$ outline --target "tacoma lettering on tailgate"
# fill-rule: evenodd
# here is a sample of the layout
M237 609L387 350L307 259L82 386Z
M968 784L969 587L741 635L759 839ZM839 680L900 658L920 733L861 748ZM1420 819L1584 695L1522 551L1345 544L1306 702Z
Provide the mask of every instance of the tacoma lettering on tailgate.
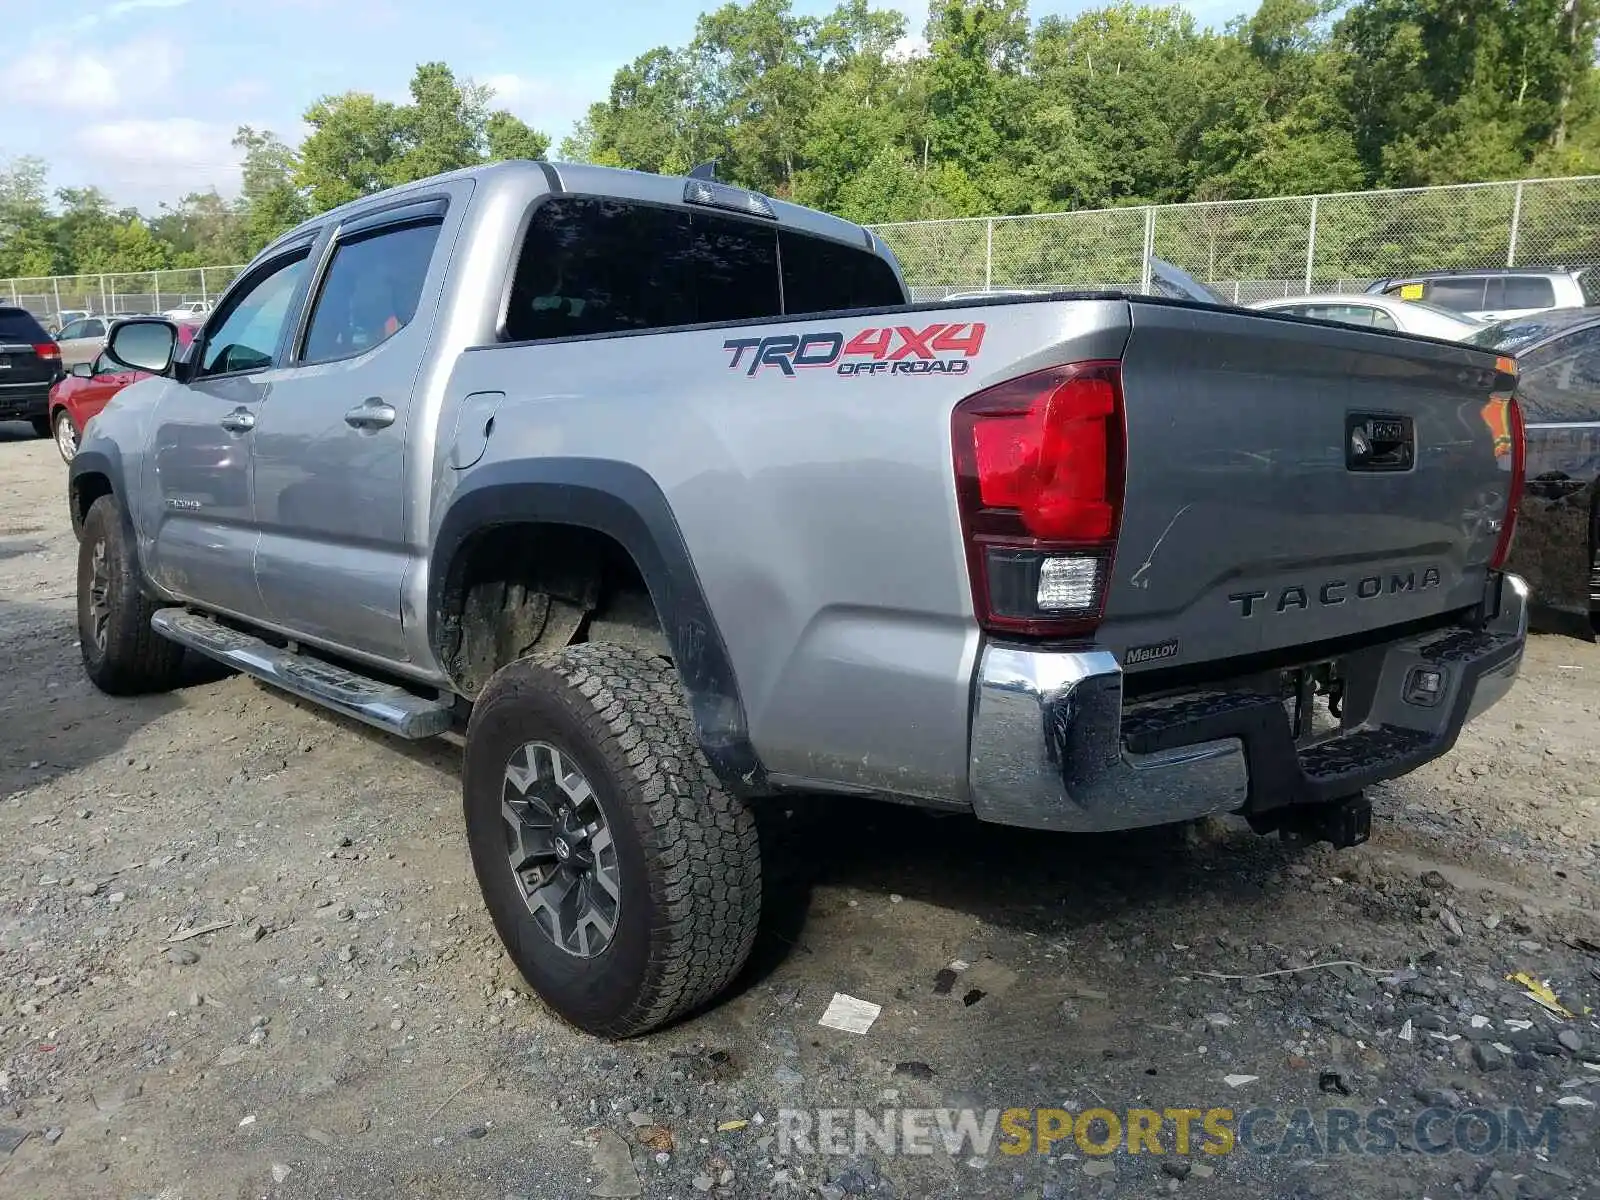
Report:
M1421 571L1420 575L1415 571L1368 576L1357 580L1330 580L1317 585L1289 585L1278 590L1272 609L1277 613L1325 606L1330 607L1344 604L1352 600L1370 600L1385 594L1397 594L1434 588L1441 585L1441 576L1438 568L1430 566ZM1248 618L1257 614L1257 602L1265 602L1270 594L1265 589L1229 594L1228 601L1239 606L1239 616Z

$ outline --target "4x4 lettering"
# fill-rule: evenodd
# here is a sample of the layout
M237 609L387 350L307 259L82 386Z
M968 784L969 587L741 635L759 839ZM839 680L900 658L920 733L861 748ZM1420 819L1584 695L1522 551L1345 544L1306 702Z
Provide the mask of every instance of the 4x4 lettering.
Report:
M864 355L877 360L884 359L888 352L891 340L891 331L887 329L869 328L861 331L853 337L845 347L844 354L848 356Z
M896 327L895 332L901 338L902 344L896 351L889 356L889 361L899 361L913 354L922 359L932 359L935 355L928 343L947 327L942 324L935 324L919 332L907 327Z
M948 326L933 339L932 348L938 352L961 352L967 357L974 357L979 354L986 329L985 323L973 323L969 325L957 324ZM961 329L970 329L970 333L961 335Z

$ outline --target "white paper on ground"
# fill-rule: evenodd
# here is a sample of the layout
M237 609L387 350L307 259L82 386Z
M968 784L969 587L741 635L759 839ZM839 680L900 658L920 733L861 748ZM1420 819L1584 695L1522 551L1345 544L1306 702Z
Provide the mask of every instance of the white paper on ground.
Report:
M881 1006L843 993L835 993L818 1023L823 1026L857 1034L865 1034L881 1013Z

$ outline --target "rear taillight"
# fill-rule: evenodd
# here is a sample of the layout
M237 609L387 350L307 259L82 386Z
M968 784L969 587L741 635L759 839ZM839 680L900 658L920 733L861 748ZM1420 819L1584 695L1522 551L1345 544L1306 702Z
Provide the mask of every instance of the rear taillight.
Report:
M41 360L53 360L59 362L61 356L59 346L53 342L38 344L33 347L36 354Z
M1039 636L1075 636L1091 632L1101 620L1120 521L1124 486L1125 433L1119 363L1094 361L1046 369L995 386L959 402L953 414L953 439L957 493L977 618L985 630Z
M1497 445L1497 455L1503 465L1510 467L1509 493L1502 525L1490 565L1493 570L1503 570L1509 557L1513 542L1525 480L1526 439L1524 417L1519 403L1515 396L1503 398L1505 427L1508 443L1502 454Z

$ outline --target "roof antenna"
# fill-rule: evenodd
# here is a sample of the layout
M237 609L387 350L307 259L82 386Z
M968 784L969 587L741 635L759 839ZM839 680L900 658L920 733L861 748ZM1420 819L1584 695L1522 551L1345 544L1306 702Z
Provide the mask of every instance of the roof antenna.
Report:
M711 159L692 168L688 173L687 178L708 181L714 181L718 159Z

